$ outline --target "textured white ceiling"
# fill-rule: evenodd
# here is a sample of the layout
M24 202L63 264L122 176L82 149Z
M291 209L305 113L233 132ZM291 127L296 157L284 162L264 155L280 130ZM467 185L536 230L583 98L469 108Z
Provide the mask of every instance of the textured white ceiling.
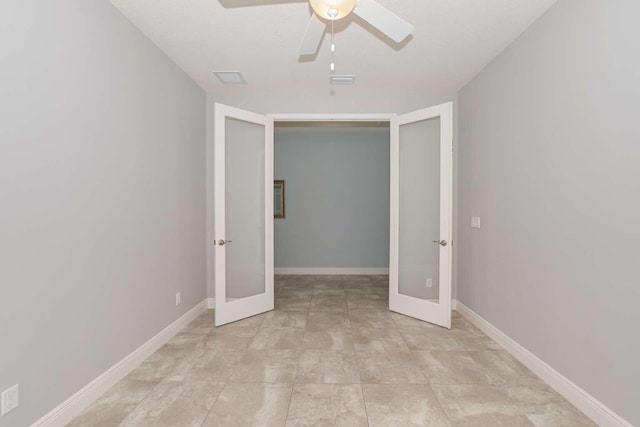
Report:
M207 92L225 94L256 92L299 91L307 96L327 96L330 57L328 32L314 61L302 60L297 54L311 11L307 2L288 0L110 0L114 5L165 52ZM377 0L415 26L414 34L400 45L395 44L357 17L352 15L336 23L336 73L357 75L357 89L360 94L388 91L431 93L455 93L557 0ZM222 86L213 74L213 70L240 70L248 82L248 86Z

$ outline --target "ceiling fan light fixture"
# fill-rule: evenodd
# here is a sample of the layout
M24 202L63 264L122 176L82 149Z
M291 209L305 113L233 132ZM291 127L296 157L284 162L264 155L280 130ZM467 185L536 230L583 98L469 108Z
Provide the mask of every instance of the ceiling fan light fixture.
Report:
M309 0L312 8L319 17L329 20L338 20L347 16L354 8L356 6L357 0Z

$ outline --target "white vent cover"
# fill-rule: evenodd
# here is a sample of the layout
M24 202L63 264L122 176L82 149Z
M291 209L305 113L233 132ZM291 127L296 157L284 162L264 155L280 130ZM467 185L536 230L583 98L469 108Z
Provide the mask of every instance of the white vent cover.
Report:
M356 76L354 75L331 75L330 78L330 83L333 85L351 85L355 83L355 80Z
M215 71L213 72L222 84L245 84L247 83L240 71Z

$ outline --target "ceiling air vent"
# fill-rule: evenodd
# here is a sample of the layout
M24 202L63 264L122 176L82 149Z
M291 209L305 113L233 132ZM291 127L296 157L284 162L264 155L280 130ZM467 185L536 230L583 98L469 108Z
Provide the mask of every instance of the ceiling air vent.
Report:
M331 75L330 78L330 83L333 85L351 85L355 83L355 80L356 76L354 75Z
M213 72L222 84L246 84L247 82L239 71L215 71Z

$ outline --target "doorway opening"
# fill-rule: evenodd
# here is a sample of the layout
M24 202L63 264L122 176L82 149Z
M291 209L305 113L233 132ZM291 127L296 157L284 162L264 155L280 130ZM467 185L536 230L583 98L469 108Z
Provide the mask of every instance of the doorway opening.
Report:
M389 182L378 186L388 188L388 225L389 309L394 311L449 328L451 324L451 255L452 171L452 104L448 103L401 115L290 115L266 116L220 104L215 105L213 172L211 176L214 221L208 222L216 243L213 274L216 305L215 324L219 325L274 309L274 122L342 122L327 127L336 129L348 122L388 122L389 146ZM316 153L315 158L303 160L296 154L291 164L314 171L313 188L308 204L346 186L347 181L358 181L369 171L366 167L355 174L347 168L334 190L323 190L322 183L331 169L339 170L335 159L366 157L365 154L339 154L319 168L313 168L322 154ZM315 205L316 211L329 204L329 213L315 216L303 229L317 233L306 240L329 242L329 248L316 253L325 256L338 252L337 263L358 250L345 251L340 255L341 246L349 237L341 233L336 220L321 224L321 219L337 210L336 200ZM358 220L365 221L368 207L343 211L343 216L355 214L357 218L347 221L351 228L357 228ZM362 189L352 189L342 195L343 199L357 199ZM300 123L290 124L288 128L300 127ZM301 250L294 250L291 256L295 258ZM233 235L241 236L240 240L231 240ZM286 182L286 178L278 176L278 180ZM280 215L286 217L281 206Z
M285 275L388 275L389 260L390 164L390 134L388 121L355 122L301 121L276 121L274 128L274 180L284 182L285 192L276 194L274 204L279 204L282 198L286 207L286 216L274 215L274 249L275 273Z

